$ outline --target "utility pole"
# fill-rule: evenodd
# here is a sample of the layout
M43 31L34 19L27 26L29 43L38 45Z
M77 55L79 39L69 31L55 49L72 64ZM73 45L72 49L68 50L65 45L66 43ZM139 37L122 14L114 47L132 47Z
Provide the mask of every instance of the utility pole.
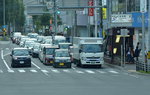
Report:
M94 12L95 16L95 37L97 37L97 9L95 8ZM95 5L96 7L97 4L97 0L95 0L94 6Z
M55 35L57 32L57 7L56 0L54 0L54 19L55 31Z
M3 34L5 38L6 33L6 28L5 24L6 26L5 17L5 0L3 0L3 29L4 31ZM4 30L4 29L5 29L5 30Z
M7 24L5 22L5 0L3 0L3 25Z
M149 56L150 48L150 0L149 0L148 7L148 38L149 36L148 41L148 54ZM150 65L150 59L148 59L148 65Z

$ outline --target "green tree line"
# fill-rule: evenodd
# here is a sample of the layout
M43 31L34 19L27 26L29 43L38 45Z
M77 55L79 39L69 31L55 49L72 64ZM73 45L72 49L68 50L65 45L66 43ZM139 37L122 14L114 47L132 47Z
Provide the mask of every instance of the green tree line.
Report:
M25 20L24 11L24 9L23 0L5 0L5 11L6 9L5 14L6 14L5 18L6 16L5 22L6 20L6 25L10 25L10 23L13 24L15 23L17 30L21 30L23 28ZM0 25L3 25L3 0L1 0L0 5L0 15L1 13L0 18Z

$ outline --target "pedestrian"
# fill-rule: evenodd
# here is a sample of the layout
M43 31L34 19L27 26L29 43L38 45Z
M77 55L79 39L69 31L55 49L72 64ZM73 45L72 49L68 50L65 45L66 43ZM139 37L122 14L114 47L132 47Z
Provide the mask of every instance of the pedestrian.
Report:
M147 55L148 53L145 47L145 63L147 63Z
M140 54L141 49L137 48L139 47L137 46L134 53L134 57L136 58L136 61L138 61L138 58Z
M127 58L127 62L129 62L129 64L131 60L131 56L130 47L127 52L127 56L126 54Z

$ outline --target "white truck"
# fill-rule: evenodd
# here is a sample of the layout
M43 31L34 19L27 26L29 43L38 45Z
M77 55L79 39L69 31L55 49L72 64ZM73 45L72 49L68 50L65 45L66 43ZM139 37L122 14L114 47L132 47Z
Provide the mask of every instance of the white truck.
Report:
M101 67L104 62L103 57L104 57L103 46L103 39L99 38L87 37L74 37L73 40L73 59L77 66L81 66L81 67L85 65L87 66L92 65L96 66Z

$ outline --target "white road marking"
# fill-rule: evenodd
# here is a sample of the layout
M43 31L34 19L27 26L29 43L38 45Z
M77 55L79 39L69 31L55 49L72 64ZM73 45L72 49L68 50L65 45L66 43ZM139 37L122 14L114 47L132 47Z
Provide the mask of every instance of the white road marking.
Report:
M53 69L50 71L57 73L61 73L57 70Z
M40 70L44 73L48 73L48 71L46 70Z
M6 50L9 50L9 48L6 48Z
M112 71L108 71L111 73L118 74L118 72L111 70Z
M35 64L36 63L31 62L33 65L39 69L42 69L40 67Z
M14 73L14 70L9 69L8 72L10 73Z
M33 69L34 70L30 70L31 72L36 73L37 73L37 71Z
M76 70L75 69L77 68L72 67L72 69Z
M7 63L4 59L3 50L1 50L1 57L4 63L8 70L11 70Z
M5 56L3 57L10 55L12 53L8 53L2 56Z
M95 74L96 73L90 70L85 70L86 72L91 74Z
M96 71L102 74L106 73L106 72L98 70Z
M138 76L129 74L129 76L136 78L140 78Z
M25 73L27 71L23 70L17 70L21 73Z
M85 73L83 72L78 70L76 72L81 74Z
M64 72L69 73L71 72L68 70L63 70Z
M1 71L0 69L0 73L3 73L2 69Z
M49 72L45 70L43 70L37 65L33 62L31 62L34 66L40 70L47 76L49 75L47 73Z

